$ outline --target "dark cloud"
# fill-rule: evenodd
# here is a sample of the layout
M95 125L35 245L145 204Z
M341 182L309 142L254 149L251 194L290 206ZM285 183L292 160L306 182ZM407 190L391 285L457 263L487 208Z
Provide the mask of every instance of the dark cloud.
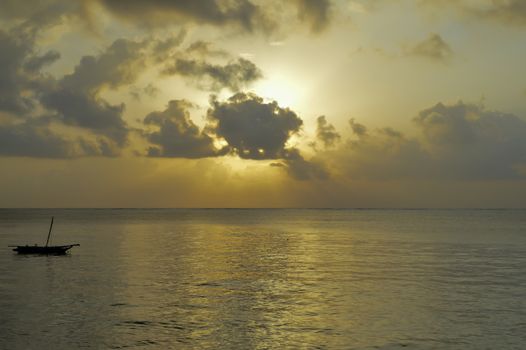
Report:
M208 112L208 118L210 122L209 130L219 137L224 139L239 157L247 159L275 159L284 158L287 142L292 135L298 133L303 123L296 113L289 109L279 107L275 101L266 103L262 98L250 93L237 93L224 102L213 100L212 105Z
M328 0L296 0L298 8L298 17L302 22L307 23L313 33L317 33L321 32L327 28L330 23L330 16L331 2Z
M150 55L154 57L157 62L163 62L168 59L177 52L176 50L181 44L184 40L187 34L186 30L182 30L176 34L163 39L158 39L153 41L153 46Z
M56 61L60 58L60 53L56 51L52 50L42 55L35 56L30 58L26 61L24 65L24 69L29 72L39 72L43 67L51 64Z
M357 122L356 122L354 118L349 119L349 123L351 127L353 133L358 136L363 136L367 135L367 128L363 125Z
M348 142L346 150L340 154L339 163L351 177L369 179L392 179L409 178L451 180L499 180L524 178L525 174L520 171L526 164L526 121L516 116L487 110L477 105L460 103L453 105L439 104L423 111L413 120L421 132L418 138L409 138L390 128L379 129L368 133L356 133L360 138Z
M76 91L89 92L99 92L103 87L117 88L134 82L136 78L144 69L144 50L146 46L146 42L142 41L135 41L124 39L118 39L111 44L107 49L97 56L84 56L76 67L73 73L65 76L60 83L65 89L71 89Z
M219 138L225 140L233 153L237 154L240 158L257 160L274 159L282 161L272 163L271 166L285 168L292 177L298 180L325 179L329 175L321 164L305 160L298 149L293 147L287 147L287 142L291 136L299 133L303 123L296 113L289 109L279 107L275 101L266 102L259 96L249 93L237 93L225 102L220 102L212 99L212 107L208 112L209 125L206 130Z
M297 180L303 181L310 180L318 179L325 180L329 178L329 172L325 168L323 164L319 162L305 160L298 149L295 148L285 149L284 156L284 161L283 165L286 169L290 176ZM274 162L271 166L277 166Z
M192 79L197 85L201 89L213 91L219 91L224 88L229 88L232 92L236 92L251 83L261 78L262 74L258 67L250 61L243 58L239 58L235 61L231 61L224 65L212 64L202 60L187 59L177 58L174 65L166 67L163 74L177 74Z
M57 112L56 118L65 124L85 128L96 134L104 136L110 139L119 147L125 146L127 140L128 128L122 117L124 109L124 104L112 105L99 96L102 89L107 88L115 88L133 83L140 72L144 61L144 51L145 43L120 39L117 40L98 56L84 56L71 74L65 76L50 87L40 93L40 101L47 109Z
M192 106L189 102L182 100L171 100L164 111L151 113L145 117L144 122L146 125L158 127L158 130L150 132L145 131L144 135L149 142L154 145L148 149L148 156L153 157L169 157L192 158L201 158L215 156L226 153L215 148L211 137L201 131L193 122L190 117L188 110Z
M186 51L189 54L196 54L202 57L209 57L213 56L222 57L226 57L226 58L230 57L229 53L224 50L215 48L213 44L209 42L199 40L189 45Z
M19 156L36 157L59 158L67 158L73 155L73 145L61 137L53 133L46 128L38 128L27 123L22 124L6 125L0 125L0 154L3 156Z
M234 0L230 1L214 0L155 0L151 1L135 0L124 1L116 0L97 0L102 4L113 14L131 21L152 26L160 26L173 23L194 23L200 25L210 25L224 27L232 27L248 33L260 32L268 35L280 31L283 25L288 26L283 21L291 18L283 13L277 13L276 8L287 12L295 11L301 24L309 27L311 33L319 33L323 31L331 24L331 0L295 0L284 6L280 1L270 1L264 2L248 0Z
M339 141L341 137L339 133L338 133L333 125L328 123L325 116L321 116L317 118L317 122L316 137L323 143L325 147L330 147L335 145Z
M132 79L122 65L116 63L125 53L130 53L122 42L117 42L106 52L97 57L85 56L73 73L57 80L41 72L42 67L57 60L60 56L59 52L51 51L41 54L35 48L33 33L29 34L17 27L8 32L0 31L0 48L5 54L0 55L0 111L8 112L11 117L20 120L16 123L2 124L2 133L4 137L3 154L43 157L71 157L85 155L116 155L116 149L125 145L128 130L122 118L123 105L111 105L97 95L103 86L117 86ZM72 140L52 131L46 125L52 122L87 129L92 133L91 138L99 136L97 142L82 138ZM17 136L19 141L15 142Z
M511 23L523 25L526 25L526 2L523 0L495 0L489 8L482 10L474 11L479 15L483 17L500 20L505 23Z
M125 17L137 22L142 22L152 25L165 24L169 21L172 22L176 19L191 21L200 24L209 24L218 26L233 25L250 32L260 29L269 30L271 25L260 7L247 0L236 0L227 2L216 0L153 0L149 1L137 0L122 1L118 0L99 0L104 6L117 16Z
M0 110L18 113L23 113L29 110L32 106L32 102L23 92L26 88L29 78L24 70L24 65L33 53L33 49L31 41L15 32L8 32L0 30Z
M58 113L56 118L67 125L75 126L87 129L96 134L103 135L110 138L119 146L124 146L126 142L128 133L128 128L122 118L122 114L124 110L124 104L116 105L112 105L102 99L97 97L93 94L81 92L64 88L60 88L46 93L40 98L44 106Z
M424 40L412 46L405 49L405 54L410 55L419 56L439 61L447 61L451 56L453 52L449 45L447 44L441 36L435 33L432 33Z
M421 112L415 121L424 135L424 144L434 156L440 159L439 165L443 172L470 179L479 178L499 179L514 178L518 177L517 167L526 164L526 121L514 115L484 110L481 106L459 103L451 106L440 104Z
M40 31L60 23L67 17L77 16L81 18L85 17L84 6L85 2L79 1L55 0L23 1L11 0L2 0L0 3L0 20L4 20L7 23L13 24L17 26L19 30L24 30L26 34L35 35Z
M99 156L97 155L111 156L115 155L105 141L100 139L95 141L83 138L69 139L51 130L49 125L29 120L23 123L0 125L0 155L4 156L21 157L54 158L71 158L85 156Z

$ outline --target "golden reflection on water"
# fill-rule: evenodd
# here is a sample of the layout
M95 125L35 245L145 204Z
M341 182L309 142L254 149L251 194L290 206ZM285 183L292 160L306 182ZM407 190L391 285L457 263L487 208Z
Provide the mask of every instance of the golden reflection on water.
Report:
M224 346L234 345L240 348L268 348L279 344L314 345L340 327L338 317L330 317L334 307L323 300L337 297L338 290L322 267L334 259L322 244L318 233L312 232L290 234L271 227L253 232L244 227L235 227L213 224L201 225L178 225L176 233L171 226L161 226L153 236L151 225L140 227L134 226L124 235L120 255L126 259L126 283L128 290L122 292L125 298L122 317L132 320L147 320L148 326L164 322L168 326L178 325L185 339L198 339L215 345L219 339ZM352 254L348 245L347 253Z

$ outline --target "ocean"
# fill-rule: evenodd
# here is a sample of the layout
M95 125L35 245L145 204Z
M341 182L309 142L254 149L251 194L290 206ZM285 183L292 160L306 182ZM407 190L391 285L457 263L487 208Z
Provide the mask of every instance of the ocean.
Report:
M221 209L0 209L0 349L7 349L440 349L526 349L526 210L413 210ZM51 216L55 217L51 244L80 243L65 256L21 256L11 251L10 244L44 244Z

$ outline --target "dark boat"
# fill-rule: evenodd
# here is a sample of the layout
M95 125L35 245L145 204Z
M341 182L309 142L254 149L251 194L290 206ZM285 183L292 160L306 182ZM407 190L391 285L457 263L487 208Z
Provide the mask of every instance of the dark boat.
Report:
M52 255L62 255L66 254L68 250L75 246L79 246L81 244L73 244L57 246L50 246L48 245L53 226L54 216L52 218L46 243L46 246L30 245L21 245L23 246L12 245L8 247L14 247L13 251L17 252L19 254L29 254Z

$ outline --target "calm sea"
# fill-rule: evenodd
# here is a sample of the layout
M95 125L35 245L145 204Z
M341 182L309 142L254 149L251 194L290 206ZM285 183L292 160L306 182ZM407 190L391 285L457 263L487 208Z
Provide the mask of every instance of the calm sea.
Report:
M0 211L0 349L116 349L121 348L176 349L526 349L526 210L141 210L4 210ZM51 215L55 217L52 244L81 243L66 256L18 256L8 248L9 244L44 243Z

